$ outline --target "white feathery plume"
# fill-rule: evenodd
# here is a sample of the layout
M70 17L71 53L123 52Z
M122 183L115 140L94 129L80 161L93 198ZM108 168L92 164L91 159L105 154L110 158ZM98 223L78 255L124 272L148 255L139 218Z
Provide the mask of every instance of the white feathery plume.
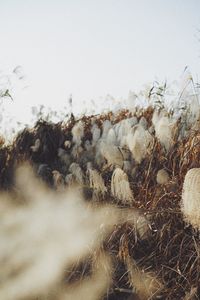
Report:
M97 124L96 123L92 126L91 130L92 136L92 145L96 145L96 144L100 138L101 132L101 131Z
M168 117L162 117L155 126L155 135L158 139L163 147L164 147L166 151L169 151L173 143L173 131L174 123L171 122Z
M121 141L120 139L119 144L121 148L127 148L128 147L127 144L127 137L125 134L123 137L122 135Z
M132 204L134 200L133 194L130 188L130 184L129 183L127 174L121 169L120 168L116 168L113 173L112 175L111 182L111 191L112 195L124 204Z
M92 189L93 187L94 193L98 195L99 194L103 196L104 196L107 191L107 189L105 185L104 181L102 177L98 171L94 169L88 168L87 171L89 179L89 184Z
M113 128L110 128L108 132L106 137L106 141L110 144L115 145L117 145L117 139L115 131Z
M73 157L73 158L77 160L79 158L83 151L83 148L79 145L75 144L72 149L71 153Z
M101 141L99 148L101 155L107 160L107 164L111 166L117 166L122 167L123 165L123 160L124 160L122 152L121 152L119 147L116 146L105 142L106 141Z
M140 126L141 125L146 131L148 127L148 124L146 118L143 116L142 116L139 122Z
M39 148L41 144L40 139L36 139L35 144L29 148L33 151L31 152L38 152Z
M175 121L169 118L165 112L159 115L158 114L156 111L153 116L152 121L154 125L155 129L155 135L158 139L163 147L164 147L166 151L169 151L173 143L174 132L175 126Z
M123 138L127 136L127 135L130 131L132 127L136 125L138 121L136 117L131 117L133 118L130 118L123 120L118 123L119 125L118 129L117 127L117 133L116 131L118 141L120 144L121 146L121 142Z
M72 129L73 142L77 145L79 145L80 147L81 143L81 140L84 135L84 123L81 121L80 121L76 123Z
M169 176L168 172L164 169L160 169L157 173L156 179L157 183L163 185L161 184L166 184L169 180L170 179Z
M127 136L127 145L132 154L132 155L134 159L137 163L141 163L141 162L151 150L153 142L153 138L150 133L146 130L140 125L137 125L133 127L131 131Z
M73 175L75 179L77 182L78 183L81 185L83 185L84 181L84 175L82 170L80 166L78 166L80 165L76 163L72 163L69 168L69 170Z
M193 168L188 171L185 177L183 186L182 199L182 206L181 208L184 216L187 222L188 222L196 229L200 230L200 168Z
M113 128L115 132L117 137L118 137L119 129L121 125L121 123L122 121L117 122L119 123L114 124L112 128Z
M133 117L126 119L126 122L132 126L130 127L132 127L138 124L138 120L136 116L133 116Z
M153 135L155 131L154 125L151 125L148 129L149 133Z
M109 120L105 120L103 123L103 124L102 128L103 126L102 138L106 138L107 135L109 130L112 126L110 121Z

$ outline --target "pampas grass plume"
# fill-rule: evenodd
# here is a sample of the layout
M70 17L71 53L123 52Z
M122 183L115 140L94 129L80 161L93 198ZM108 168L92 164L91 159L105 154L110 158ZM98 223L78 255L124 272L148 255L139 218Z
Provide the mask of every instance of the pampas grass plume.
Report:
M111 184L111 191L112 195L124 204L132 204L134 200L133 194L130 187L127 174L120 168L116 168L113 173L112 175Z
M170 180L169 175L166 170L162 169L160 169L157 173L156 179L157 183L163 185L161 184L166 184L169 180L169 178Z
M122 167L123 165L123 160L124 160L122 152L121 153L120 148L114 145L107 143L104 141L103 140L100 144L100 152L103 157L107 160L107 164L113 166L117 166Z
M89 180L89 184L92 189L93 187L94 192L103 196L104 198L104 196L107 191L107 189L105 185L104 181L102 177L97 170L96 170L89 168L88 167L87 173L88 171Z
M105 120L103 123L102 128L103 126L103 129L102 138L106 138L109 130L112 126L110 121L109 120Z
M84 123L81 121L80 121L76 123L72 129L73 141L76 145L81 145L81 140L84 135Z
M136 162L140 164L141 162L151 150L151 146L153 143L153 138L150 133L146 130L140 125L135 125L137 126L134 126L130 133L127 136L127 145L132 154L133 157Z
M75 144L73 147L72 151L71 152L72 155L74 159L78 160L83 152L83 150L82 146Z
M94 124L92 127L91 131L92 135L92 145L96 145L96 144L100 138L101 132L100 128L96 125L98 124Z
M142 116L139 122L140 126L141 125L146 131L148 127L148 124L146 118L143 116Z
M121 121L115 125L115 132L116 130L117 139L120 144L120 145L124 145L123 144L122 140L126 137L131 130L131 128L137 124L137 118L135 117L131 117L133 118L129 118Z
M157 137L161 144L165 149L168 152L171 147L173 144L174 132L175 126L175 122L169 118L165 112L163 114L159 115L155 112L153 117L152 120L153 123L155 128L155 136Z
M80 165L76 163L72 163L69 168L69 170L73 175L75 179L77 182L78 183L81 185L84 183L84 175L82 170L80 166L78 166Z
M194 228L200 230L200 168L193 168L188 171L185 177L183 186L182 199L182 211L185 218L187 222L191 224Z
M113 128L110 128L107 135L106 139L108 143L115 145L117 144L117 139L115 131Z

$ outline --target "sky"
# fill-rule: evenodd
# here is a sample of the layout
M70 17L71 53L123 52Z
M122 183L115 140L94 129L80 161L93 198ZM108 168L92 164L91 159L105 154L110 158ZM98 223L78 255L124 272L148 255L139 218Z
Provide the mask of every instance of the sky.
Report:
M9 103L7 109L17 116L28 118L28 110L30 106L42 104L56 108L66 104L70 94L79 108L89 105L91 98L97 106L101 98L105 98L108 94L119 99L127 97L130 90L139 90L143 85L156 79L160 81L167 79L169 81L178 80L185 67L188 66L194 78L198 80L200 72L200 32L200 0L75 0L0 0L0 67L1 75L10 74L13 87L14 103ZM24 80L19 80L11 73L16 66L21 66L25 76Z

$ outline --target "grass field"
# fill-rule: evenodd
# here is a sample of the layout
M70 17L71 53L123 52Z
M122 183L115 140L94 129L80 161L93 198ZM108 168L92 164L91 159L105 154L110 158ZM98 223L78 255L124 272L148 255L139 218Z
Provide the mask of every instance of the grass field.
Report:
M78 119L72 115L57 124L39 119L33 128L26 128L17 134L12 143L6 144L3 135L0 142L0 225L0 299L8 300L35 299L57 300L72 299L186 299L200 299L200 242L199 237L200 217L200 128L198 98L193 97L193 104L180 108L178 117L174 111L166 110L156 89L158 102L145 108L139 108L92 116L84 116Z

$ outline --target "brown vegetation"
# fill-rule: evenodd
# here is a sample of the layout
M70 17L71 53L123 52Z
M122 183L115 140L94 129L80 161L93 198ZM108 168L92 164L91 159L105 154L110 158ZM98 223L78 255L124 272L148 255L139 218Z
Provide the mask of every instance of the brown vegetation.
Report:
M116 214L117 218L112 221L100 245L96 248L96 252L89 253L81 259L73 262L65 273L62 279L62 292L53 290L52 295L34 295L34 299L81 299L85 294L85 299L105 299L109 300L118 299L200 299L200 247L199 232L192 227L192 222L187 223L181 209L181 201L183 184L186 173L193 168L200 168L200 129L198 121L194 127L187 125L187 134L183 134L183 126L187 124L181 119L171 121L165 113L155 131L151 121L155 109L151 108L144 110L136 111L137 123L144 117L146 121L145 128L141 129L144 122L140 122L140 130L148 140L137 142L142 151L136 160L133 149L129 149L131 134L138 133L135 137L134 146L139 138L138 129L131 126L123 136L128 136L128 143L124 139L123 146L115 139L105 132L110 125L118 133L120 121L134 117L129 111L122 111L116 115L111 114L84 117L80 120L75 120L73 116L65 122L56 124L38 121L34 128L25 130L19 133L11 145L5 145L2 138L0 144L0 186L2 193L12 194L17 203L24 200L19 200L18 188L15 178L15 170L23 162L28 161L35 173L36 177L57 193L64 193L73 187L77 188L84 198L85 202L98 210L103 205L111 205L112 209L106 218ZM127 187L118 186L121 199L115 198L116 190L111 183L113 175L120 166ZM158 179L159 170L163 170L165 179ZM197 199L195 209L200 211L200 199ZM84 284L88 284L89 295L85 291ZM0 279L0 288L6 284ZM105 124L105 120L109 120L111 125ZM124 194L128 188L127 200ZM95 259L101 266L94 264ZM76 294L76 288L81 290ZM162 136L167 131L166 137ZM5 214L3 209L0 214Z

